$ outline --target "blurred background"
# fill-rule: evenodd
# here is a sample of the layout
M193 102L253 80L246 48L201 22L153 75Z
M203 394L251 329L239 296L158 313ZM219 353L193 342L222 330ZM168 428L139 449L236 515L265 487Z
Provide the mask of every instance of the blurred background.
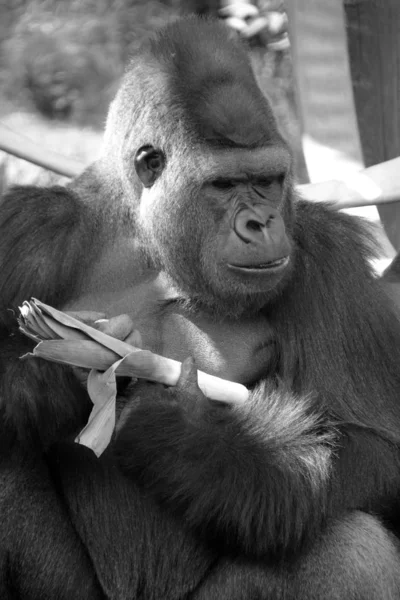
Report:
M281 0L265 0L248 4L247 14L224 12L223 2L194 0L166 0L162 2L142 0L0 0L0 120L5 125L49 149L79 160L86 164L95 159L99 151L107 108L116 90L126 62L132 52L148 34L167 22L183 15L192 13L218 15L247 41L255 73L263 90L268 94L277 114L283 132L295 150L298 177L301 182L307 178L301 151L300 131L297 117L285 7ZM13 182L44 184L67 181L58 175L0 151L0 191Z

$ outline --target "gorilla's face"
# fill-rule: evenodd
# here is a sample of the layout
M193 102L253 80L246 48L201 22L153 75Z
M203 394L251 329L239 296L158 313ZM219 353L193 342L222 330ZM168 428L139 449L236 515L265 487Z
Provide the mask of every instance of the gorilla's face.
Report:
M188 157L181 153L168 156L164 151L149 144L138 149L135 161L136 173L143 185L139 211L140 230L146 246L160 268L164 269L183 294L211 305L218 303L262 305L266 292L269 296L290 270L291 243L285 223L285 206L290 200L290 185L289 181L290 155L283 143L270 148L252 150L244 149L212 149L197 146Z

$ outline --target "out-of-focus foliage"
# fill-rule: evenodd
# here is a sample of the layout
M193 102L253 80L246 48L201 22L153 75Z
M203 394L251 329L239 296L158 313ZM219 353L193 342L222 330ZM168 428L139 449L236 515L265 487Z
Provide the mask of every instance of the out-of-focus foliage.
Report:
M2 84L8 98L13 99L18 98L22 105L30 103L48 118L68 119L81 123L100 124L115 89L129 53L139 44L142 38L178 13L177 9L160 2L124 0L71 0L67 1L51 0L2 0L0 8L0 31Z
M48 118L67 119L75 122L102 126L106 109L114 93L125 64L129 56L147 35L168 21L189 12L200 4L182 0L157 1L146 0L0 0L0 79L4 96L9 99L13 107L33 107ZM261 16L271 11L282 10L282 0L266 0L258 2ZM274 62L275 57L271 56L268 62Z

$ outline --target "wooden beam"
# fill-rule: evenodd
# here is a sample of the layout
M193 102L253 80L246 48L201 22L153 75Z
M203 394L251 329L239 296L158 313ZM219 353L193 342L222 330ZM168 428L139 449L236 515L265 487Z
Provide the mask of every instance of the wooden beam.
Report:
M0 123L0 149L8 153L61 175L72 178L80 174L86 166L79 161L69 158L43 148L28 138L14 131L2 123Z

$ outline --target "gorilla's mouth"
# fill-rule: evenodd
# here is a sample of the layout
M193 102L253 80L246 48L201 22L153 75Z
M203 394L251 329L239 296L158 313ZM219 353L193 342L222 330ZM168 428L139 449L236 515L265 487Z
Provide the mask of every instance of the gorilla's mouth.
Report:
M259 273L265 271L278 271L285 268L289 264L290 256L287 256L282 258L257 264L245 265L231 264L227 265L233 270L249 273Z

